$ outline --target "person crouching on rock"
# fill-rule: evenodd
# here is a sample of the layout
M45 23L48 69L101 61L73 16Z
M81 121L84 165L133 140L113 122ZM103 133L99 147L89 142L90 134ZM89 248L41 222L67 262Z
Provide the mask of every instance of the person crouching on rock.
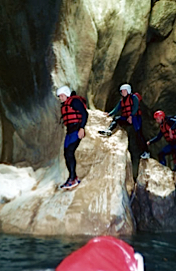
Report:
M173 155L174 166L173 171L176 171L176 116L172 117L168 117L166 116L164 111L159 110L154 113L154 118L156 122L160 125L160 131L157 136L156 136L148 141L147 140L147 145L149 145L158 141L164 136L166 141L169 143L169 144L164 147L159 153L158 155L159 161L161 164L166 166L166 160L165 156L171 154Z
M60 100L62 104L61 109L61 117L65 126L67 127L67 131L64 143L64 155L67 168L69 172L69 177L65 183L60 186L60 188L65 189L70 189L77 186L80 182L76 174L76 165L75 152L81 140L85 135L84 127L85 127L87 121L88 115L85 104L86 102L84 98L75 94L71 95L71 89L67 86L63 86L57 89L56 93Z
M142 152L141 157L141 158L146 159L150 157L150 154L148 150L148 147L142 132L142 121L140 105L139 103L142 98L139 93L132 94L131 85L127 84L123 84L120 88L120 93L122 97L121 99L113 110L109 113L105 112L104 114L108 116L114 116L113 120L107 130L102 131L98 131L99 133L103 135L110 136L112 135L112 131L116 128L119 123L120 127L122 125L133 125L135 132L137 141L139 144ZM117 114L121 109L121 116L117 116Z

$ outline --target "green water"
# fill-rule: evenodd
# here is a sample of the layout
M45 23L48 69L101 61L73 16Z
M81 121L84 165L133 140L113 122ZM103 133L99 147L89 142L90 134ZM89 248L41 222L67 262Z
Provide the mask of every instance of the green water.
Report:
M0 234L0 271L20 271L24 270L29 271L49 271L54 269L67 255L76 250L88 242L92 237L78 237L44 238L34 238L23 236L16 236ZM134 247L135 250L141 253L144 257L146 271L162 271L169 270L173 271L176 270L176 242L175 233L163 233L155 234L141 233L130 237L124 236L120 238Z

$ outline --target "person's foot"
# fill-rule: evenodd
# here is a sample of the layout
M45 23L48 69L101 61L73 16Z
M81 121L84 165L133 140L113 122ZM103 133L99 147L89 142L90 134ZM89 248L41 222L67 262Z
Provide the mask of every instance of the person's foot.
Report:
M75 180L79 183L78 184L82 181L76 176Z
M108 129L100 131L98 131L99 134L107 136L111 136L112 135L112 131Z
M64 184L60 185L61 190L65 185L67 185L70 180L71 182L71 179L69 177L66 182Z
M77 176L74 180L70 179L61 187L62 189L69 190L79 185L80 181Z
M140 157L143 159L147 159L150 158L150 153L145 151Z

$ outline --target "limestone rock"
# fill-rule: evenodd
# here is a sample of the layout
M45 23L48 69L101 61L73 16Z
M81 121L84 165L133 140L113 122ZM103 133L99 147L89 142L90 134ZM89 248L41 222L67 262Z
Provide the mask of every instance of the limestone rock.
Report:
M150 26L156 33L162 37L166 37L171 31L173 27L173 23L175 19L176 11L176 2L174 1L165 1L161 0L156 2L152 10L150 21Z
M78 175L82 180L80 185L72 191L63 191L57 187L64 182L67 174L66 168L63 162L58 163L58 159L51 167L40 169L32 173L36 180L35 185L31 185L27 192L18 195L8 203L4 203L0 209L0 222L2 231L9 233L22 233L38 235L57 235L64 234L68 235L77 234L87 234L91 235L108 234L116 235L123 234L131 234L135 229L135 225L126 188L126 181L128 181L128 190L130 194L133 187L133 180L129 165L131 163L129 154L127 149L128 143L126 132L120 128L110 137L104 137L98 134L98 129L104 129L110 121L101 111L89 111L89 116L88 123L86 127L86 136L81 142L76 152L77 166L77 171ZM8 170L9 166L4 166Z
M56 62L52 74L54 85L58 87L68 82L72 89L78 90L78 93L84 95L86 90L88 96L89 104L92 108L94 107L104 109L106 105L106 101L111 90L117 87L121 80L129 80L138 62L146 47L145 41L148 24L148 18L150 13L151 1L147 0L137 0L134 5L132 0L118 2L114 0L106 1L99 1L86 0L82 1L68 1L63 3L62 11L63 15L56 29L54 41L53 45ZM117 63L123 59L120 65Z
M164 1L136 0L118 1L114 0L106 1L85 0L81 1L51 1L45 0L36 2L35 9L31 1L26 2L18 0L12 2L1 0L1 32L2 42L0 50L1 59L0 102L0 142L1 162L10 163L19 167L31 166L35 169L49 165L50 168L35 171L37 175L28 187L16 188L12 194L3 193L1 198L4 203L1 207L5 218L2 223L3 230L40 233L40 216L45 222L41 231L45 232L45 224L48 232L58 232L58 225L62 232L76 232L76 222L71 224L64 215L76 206L84 205L84 198L77 203L77 194L87 188L87 183L91 190L97 185L105 187L107 203L106 207L112 205L107 186L107 179L115 191L120 189L115 184L116 175L119 181L121 173L123 183L128 181L129 195L133 189L133 185L130 168L131 164L125 143L123 161L121 168L117 155L123 151L115 147L112 138L121 141L121 135L127 140L126 134L120 129L109 139L102 138L87 128L87 137L82 141L76 154L78 161L78 172L83 181L79 188L64 197L59 191L55 192L55 182L60 183L66 179L67 175L64 162L62 145L63 131L59 125L59 106L55 96L55 87L67 84L79 94L87 97L90 107L109 110L119 101L118 85L128 81L133 85L133 90L141 93L143 98L141 105L143 113L143 129L147 139L153 137L159 130L153 119L153 111L161 109L169 115L175 115L176 93L176 42L175 1ZM100 195L97 200L92 199L90 207L86 195L85 199L86 213L89 220L84 220L84 214L76 213L75 217L77 216L89 225L94 208L94 221L101 220L101 226L91 228L82 227L88 232L98 233L105 229L107 224L120 225L121 217L116 220L111 219L113 215L117 216L117 210L102 218L97 209L92 207L94 202L99 207ZM143 189L144 195L148 195L164 202L168 198L168 206L173 206L173 201L169 199L173 189L152 183L150 192ZM162 141L149 147L153 157L157 157L158 151L165 142ZM10 220L15 212L12 208L14 202L17 202L18 210L17 221L11 224ZM55 208L56 204L65 219L62 224L58 214L50 214L50 209ZM24 210L27 219L23 225L19 223ZM50 229L51 221L57 221L55 230ZM68 198L68 202L62 209L59 203ZM154 195L155 187L160 187L160 194ZM97 125L102 127L106 124L98 120ZM111 157L108 168L106 167L107 157ZM25 191L30 191L27 204ZM115 163L113 159L118 160L118 166L115 170ZM161 220L157 218L160 224L159 228L164 227ZM149 168L149 177L154 169ZM41 191L46 192L46 198L42 195ZM55 206L49 206L49 199ZM126 189L124 189L124 198L126 198ZM168 218L168 225L173 221ZM104 169L109 173L103 175ZM91 191L89 195L98 194ZM138 188L143 187L142 181ZM163 196L166 191L170 194ZM102 116L103 122L107 120ZM99 129L94 126L93 130ZM82 146L88 145L87 149ZM104 199L105 194L101 191ZM38 183L39 179L44 181ZM59 153L59 158L55 160Z
M145 106L144 118L149 125L142 125L148 136L154 133L155 128L152 119L152 114L155 109L163 108L170 114L175 114L176 91L175 93L176 70L175 66L176 60L175 46L176 34L176 23L174 23L175 9L175 1L164 1L136 0L118 1L114 0L104 1L85 0L81 1L57 1L53 2L46 0L36 2L35 9L30 1L23 3L19 0L12 4L3 0L1 13L2 21L2 46L0 50L1 58L1 75L0 88L1 102L0 107L1 122L0 135L1 141L0 148L2 152L1 161L26 166L31 166L36 169L50 163L57 155L62 137L55 115L59 115L57 107L58 105L53 93L56 87L66 84L88 99L90 107L109 110L117 103L119 97L117 89L120 83L131 82L134 90L142 93ZM37 14L44 14L40 19Z
M136 197L133 203L133 211L137 222L137 226L139 230L156 231L170 231L175 229L176 220L175 191L176 178L175 173L170 170L169 168L162 165L155 160L150 158L146 160L141 160L139 167L139 172L137 180Z
M89 7L86 3L86 1L73 1L63 2L62 12L62 16L60 20L60 14L58 14L58 27L56 28L54 41L53 46L55 57L55 65L52 74L53 81L55 86L59 87L63 85L67 82L71 88L79 92L80 95L86 96L86 89L89 79L93 58L98 37L94 22L89 10Z
M19 196L23 193L32 189L36 184L36 177L32 168L31 167L25 168L17 168L13 166L8 166L4 164L0 164L0 201L1 203L10 201L15 198Z
M176 28L176 24L174 21L172 32L163 39L159 40L156 35L152 34L149 32L151 36L148 42L147 48L139 66L139 68L136 72L133 79L135 82L134 89L138 91L142 94L143 99L142 104L143 102L142 112L143 110L143 130L145 134L147 140L157 135L159 131L159 127L153 118L153 113L157 110L163 110L167 115L171 116L176 114L175 110L176 96L175 83L176 85L176 47L175 38ZM163 139L155 144L151 145L150 149L151 153L154 158L158 159L157 155L164 145L166 145L166 141ZM155 3L159 3L159 1Z
M1 60L0 67L0 97L0 115L1 121L0 136L1 154L0 161L6 163L14 164L18 163L36 168L43 167L56 157L59 149L59 145L61 137L57 129L58 125L56 118L57 112L57 102L52 92L51 67L53 65L52 42L56 21L61 5L61 1L53 1L44 0L41 2L36 2L34 6L32 1L24 2L18 0L14 2L2 0L0 5L1 21L0 33L2 42L0 48L0 56ZM54 141L57 145L53 144Z

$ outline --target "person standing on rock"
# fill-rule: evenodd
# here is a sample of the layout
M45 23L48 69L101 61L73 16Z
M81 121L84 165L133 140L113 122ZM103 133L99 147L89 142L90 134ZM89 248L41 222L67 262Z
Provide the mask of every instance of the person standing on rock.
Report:
M131 85L127 84L123 84L120 88L120 93L122 97L114 109L109 113L105 112L104 114L108 116L114 116L113 120L107 130L98 131L99 133L103 135L110 136L112 135L112 131L116 128L118 124L121 125L133 125L135 132L137 141L139 144L142 152L141 157L141 158L146 159L150 157L150 154L148 150L148 147L142 132L142 122L141 111L139 102L142 98L138 93L132 94L132 92ZM117 112L121 111L121 116L117 116Z
M67 86L63 86L57 89L56 94L59 98L62 104L61 109L61 117L65 126L67 127L67 131L64 143L64 155L67 168L69 172L69 176L66 182L59 187L65 189L70 189L77 186L80 182L76 174L76 165L75 152L81 140L85 135L84 129L88 118L88 113L86 109L86 102L84 98L80 96L76 95L76 93L71 94L71 89Z
M166 155L172 154L173 156L174 166L173 171L176 171L176 116L172 117L168 117L166 116L164 111L159 110L154 113L154 118L156 122L160 125L160 131L157 136L156 136L148 141L147 140L147 145L150 145L158 141L164 136L166 141L168 142L168 145L167 145L160 151L158 155L159 161L161 164L166 166Z

